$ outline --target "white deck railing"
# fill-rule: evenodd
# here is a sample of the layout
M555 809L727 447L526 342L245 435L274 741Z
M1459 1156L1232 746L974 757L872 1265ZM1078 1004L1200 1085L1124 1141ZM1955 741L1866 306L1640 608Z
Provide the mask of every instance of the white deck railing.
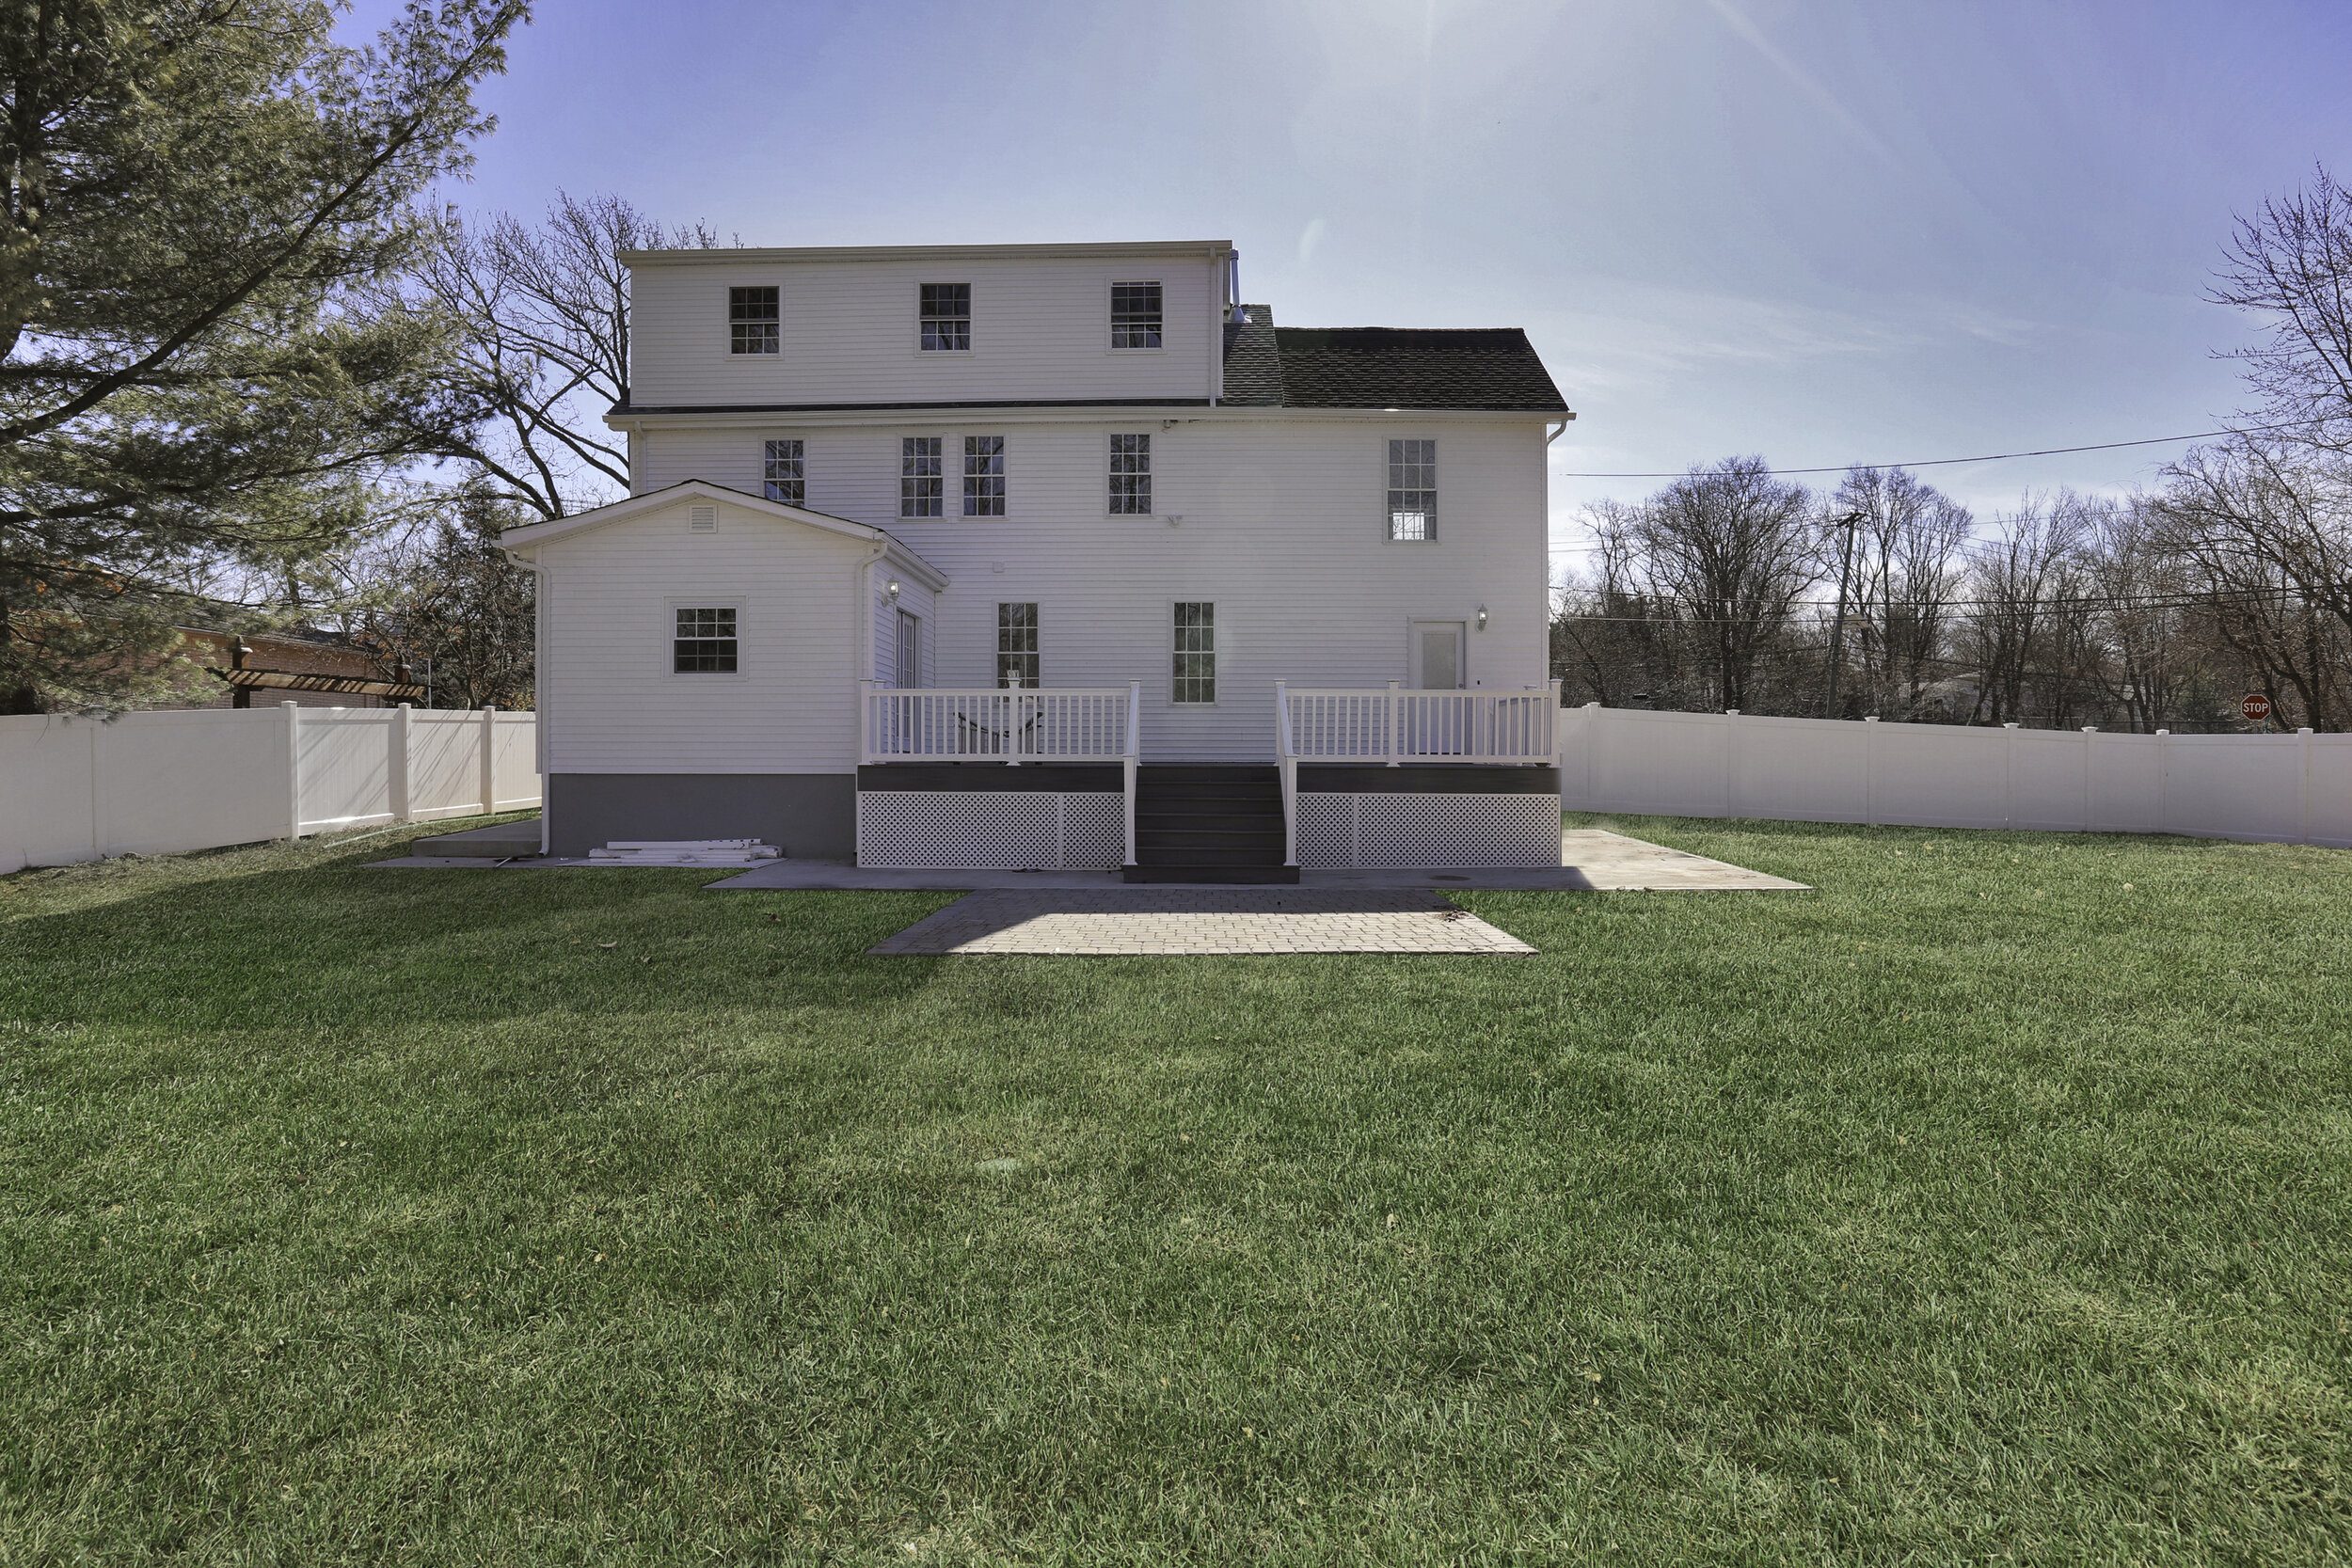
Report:
M995 761L1016 766L1024 763L1122 762L1127 864L1136 863L1135 804L1140 715L1140 683L1099 689L884 689L866 682L860 702L860 764Z
M1278 682L1278 754L1289 758L1399 766L1408 761L1488 765L1549 765L1555 761L1559 687L1556 681L1546 688L1515 691L1405 689L1392 682L1384 689L1295 689Z

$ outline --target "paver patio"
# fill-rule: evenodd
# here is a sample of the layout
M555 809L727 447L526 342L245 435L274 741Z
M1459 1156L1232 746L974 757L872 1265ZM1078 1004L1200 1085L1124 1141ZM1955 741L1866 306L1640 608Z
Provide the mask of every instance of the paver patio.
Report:
M1310 953L1422 953L1530 955L1536 949L1437 895L1410 890L1356 892L1288 888L1140 887L1117 890L977 891L868 949L874 955L1012 954L1184 955Z

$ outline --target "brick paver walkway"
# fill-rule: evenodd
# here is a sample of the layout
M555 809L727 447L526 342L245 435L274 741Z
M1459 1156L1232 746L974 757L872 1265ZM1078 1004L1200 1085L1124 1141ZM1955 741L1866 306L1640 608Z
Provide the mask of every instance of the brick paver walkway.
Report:
M1367 953L1533 954L1535 949L1436 895L1409 890L1363 892L1274 888L1183 888L1103 891L976 892L869 949L877 955L1003 954L1135 954Z

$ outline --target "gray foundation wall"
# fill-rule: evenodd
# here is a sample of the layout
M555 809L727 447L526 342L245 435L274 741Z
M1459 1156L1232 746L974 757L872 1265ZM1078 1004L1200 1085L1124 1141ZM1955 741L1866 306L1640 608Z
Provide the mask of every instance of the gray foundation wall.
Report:
M780 847L790 859L850 859L855 855L857 782L853 774L554 774L546 779L545 814L553 855L578 858L611 841L751 838Z

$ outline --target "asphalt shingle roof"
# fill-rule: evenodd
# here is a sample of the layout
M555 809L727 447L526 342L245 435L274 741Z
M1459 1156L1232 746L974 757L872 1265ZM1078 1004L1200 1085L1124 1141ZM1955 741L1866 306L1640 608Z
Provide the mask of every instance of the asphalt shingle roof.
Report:
M1521 329L1277 328L1268 306L1243 306L1244 320L1225 326L1225 403L1238 405L1516 411L1566 413L1566 404Z

